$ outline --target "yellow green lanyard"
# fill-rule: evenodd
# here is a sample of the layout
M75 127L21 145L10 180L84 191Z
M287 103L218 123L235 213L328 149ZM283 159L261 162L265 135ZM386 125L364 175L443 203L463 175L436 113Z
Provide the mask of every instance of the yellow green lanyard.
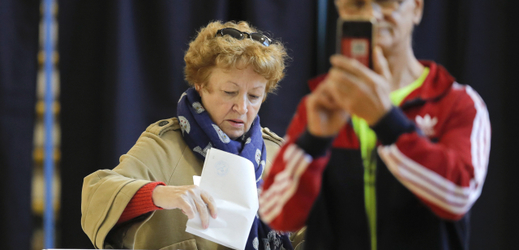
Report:
M360 142L361 157L362 157L364 169L364 183L365 205L370 230L371 248L373 250L377 250L376 219L377 214L376 207L376 188L375 184L376 178L376 156L373 152L375 149L377 138L375 133L369 126L365 120L354 115L352 115L352 121L354 130ZM406 97L414 90L422 85L429 72L429 68L426 67L420 77L411 84L403 88L394 91L389 94L393 105L399 106L404 99Z

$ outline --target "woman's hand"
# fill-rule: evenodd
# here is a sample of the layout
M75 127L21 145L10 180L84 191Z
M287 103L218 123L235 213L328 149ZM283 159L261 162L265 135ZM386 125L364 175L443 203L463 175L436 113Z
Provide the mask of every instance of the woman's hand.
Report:
M326 83L332 85L329 92L338 106L348 112L366 120L369 125L373 125L377 122L391 109L390 90L391 75L387 61L384 57L380 48L376 47L374 51L374 67L375 71L371 70L356 60L340 55L335 55L331 57L331 61L332 67L329 72Z
M157 186L152 193L152 198L155 205L164 209L181 209L183 213L187 215L189 219L195 218L195 213L199 213L203 227L207 228L209 224L209 214L215 219L217 215L214 199L205 191L194 185L188 185L184 186Z

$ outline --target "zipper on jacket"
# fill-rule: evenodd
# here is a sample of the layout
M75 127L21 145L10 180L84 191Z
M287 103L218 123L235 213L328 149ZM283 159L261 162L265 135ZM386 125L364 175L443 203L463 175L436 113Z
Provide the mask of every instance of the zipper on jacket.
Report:
M376 219L377 221L376 198L376 155L374 152L377 140L376 134L369 127L366 121L356 116L352 116L352 121L355 132L360 142L361 156L363 161L364 171L364 193L365 207L369 226L370 236L370 244L372 250L377 250L377 226Z
M376 152L375 153L377 138L375 132L371 129L365 120L354 115L352 115L352 121L354 130L359 140L364 169L364 189L365 207L369 225L370 235L371 250L377 250L377 224L376 195L376 169L377 165ZM429 68L425 67L419 78L409 85L403 88L394 91L389 94L393 105L399 106L405 98L413 91L422 85L429 73Z

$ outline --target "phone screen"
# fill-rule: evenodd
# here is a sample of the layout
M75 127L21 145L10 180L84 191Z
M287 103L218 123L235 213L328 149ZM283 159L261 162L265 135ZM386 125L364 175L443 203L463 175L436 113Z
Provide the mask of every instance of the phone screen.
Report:
M372 62L373 30L373 22L370 20L349 20L339 19L338 26L338 47L341 49L338 52L348 57L356 59L367 67L372 68Z

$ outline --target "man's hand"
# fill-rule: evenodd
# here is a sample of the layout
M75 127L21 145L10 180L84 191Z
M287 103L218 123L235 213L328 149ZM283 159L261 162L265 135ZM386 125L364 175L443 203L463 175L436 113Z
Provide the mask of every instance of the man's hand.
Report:
M316 136L327 137L336 135L346 122L349 117L348 113L341 109L335 102L330 91L333 91L333 85L327 84L325 79L325 82L319 85L315 91L310 94L306 101L307 117L307 126L308 130L311 134Z
M214 219L217 215L214 199L206 192L195 185L188 185L186 186L157 186L152 193L152 198L155 205L164 209L181 209L183 213L187 215L189 219L195 218L195 213L199 213L203 227L207 228L209 224L209 212Z
M391 109L390 90L391 75L387 61L384 57L380 48L376 47L374 51L374 65L375 71L368 68L356 60L340 55L333 55L330 60L332 65L325 84L329 84L330 93L335 103L348 113L356 115L361 118L365 119L370 126L375 124Z

